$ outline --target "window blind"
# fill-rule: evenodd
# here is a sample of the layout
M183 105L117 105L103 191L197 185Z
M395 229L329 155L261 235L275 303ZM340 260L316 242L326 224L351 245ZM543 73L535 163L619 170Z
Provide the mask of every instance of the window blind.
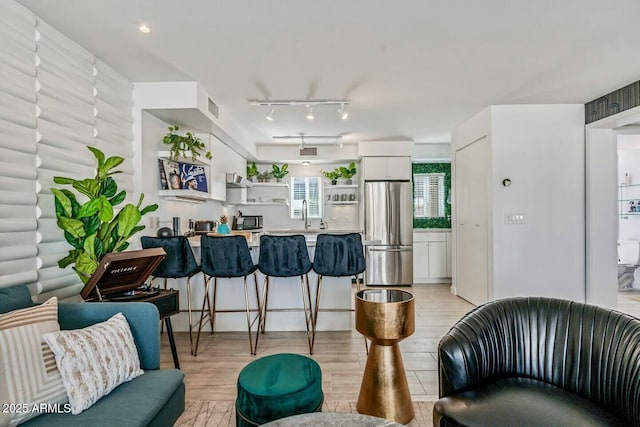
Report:
M302 219L302 201L307 200L308 218L320 218L322 214L321 191L321 181L320 177L291 177L291 200L290 215L292 219Z
M444 199L444 181L445 175L442 173L436 173L432 174L414 174L414 217L418 218L433 217L441 217L445 216Z

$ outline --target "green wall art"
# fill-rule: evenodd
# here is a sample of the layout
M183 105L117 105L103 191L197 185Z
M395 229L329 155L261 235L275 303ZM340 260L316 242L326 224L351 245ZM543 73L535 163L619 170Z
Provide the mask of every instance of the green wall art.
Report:
M451 180L451 163L412 163L412 174L437 173L445 173L445 201L450 200ZM425 218L413 218L413 227L418 229L423 228L451 228L451 204L445 202L445 217Z

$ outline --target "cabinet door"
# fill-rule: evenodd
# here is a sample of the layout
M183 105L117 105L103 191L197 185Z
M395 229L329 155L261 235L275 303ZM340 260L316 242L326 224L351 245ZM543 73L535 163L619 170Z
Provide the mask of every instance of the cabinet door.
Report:
M412 174L411 161L410 157L387 157L387 170L386 177L387 179L402 180L410 180Z
M364 169L364 179L368 180L387 179L387 169L388 165L386 157L364 157L363 161Z
M427 280L429 276L429 251L428 242L413 242L413 278L414 284L423 282Z
M441 241L437 242L433 241L428 243L429 247L428 257L429 273L429 278L442 278L447 277L447 248L446 241Z

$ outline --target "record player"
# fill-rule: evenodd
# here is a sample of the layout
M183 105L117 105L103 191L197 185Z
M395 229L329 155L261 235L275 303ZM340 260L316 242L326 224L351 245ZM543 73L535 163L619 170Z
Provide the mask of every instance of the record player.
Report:
M148 298L158 294L159 290L146 286L145 282L160 263L167 256L163 248L150 248L146 249L106 254L89 280L84 286L80 293L84 301L123 301Z
M167 255L163 248L149 248L145 249L106 254L89 280L84 286L80 293L84 301L103 302L148 302L154 304L158 309L160 319L165 321L175 368L180 368L170 317L179 312L179 290L154 288L144 283Z

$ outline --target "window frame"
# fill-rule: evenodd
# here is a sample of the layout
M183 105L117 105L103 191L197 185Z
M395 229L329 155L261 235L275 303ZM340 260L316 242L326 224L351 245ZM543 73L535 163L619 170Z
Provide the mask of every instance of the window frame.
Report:
M321 176L292 176L290 183L290 201L289 218L293 220L302 220L302 200L298 199L295 199L295 190L296 180L304 179L305 185L305 198L308 202L308 207L313 201L310 194L312 190L309 180L316 179L318 188L317 193L317 212L310 210L308 217L310 219L321 219L323 214L323 181ZM300 214L296 216L296 210L299 209Z
M445 216L441 217L433 217L429 218L415 217L415 207L412 205L413 213L413 227L417 229L426 228L451 228L451 205L450 201L451 187L451 163L447 161L443 162L422 163L412 163L412 179L415 174L436 173L445 173L444 183L445 187L444 201L445 200L444 212ZM413 189L412 194L412 204L414 203L415 195L415 180L412 180Z

